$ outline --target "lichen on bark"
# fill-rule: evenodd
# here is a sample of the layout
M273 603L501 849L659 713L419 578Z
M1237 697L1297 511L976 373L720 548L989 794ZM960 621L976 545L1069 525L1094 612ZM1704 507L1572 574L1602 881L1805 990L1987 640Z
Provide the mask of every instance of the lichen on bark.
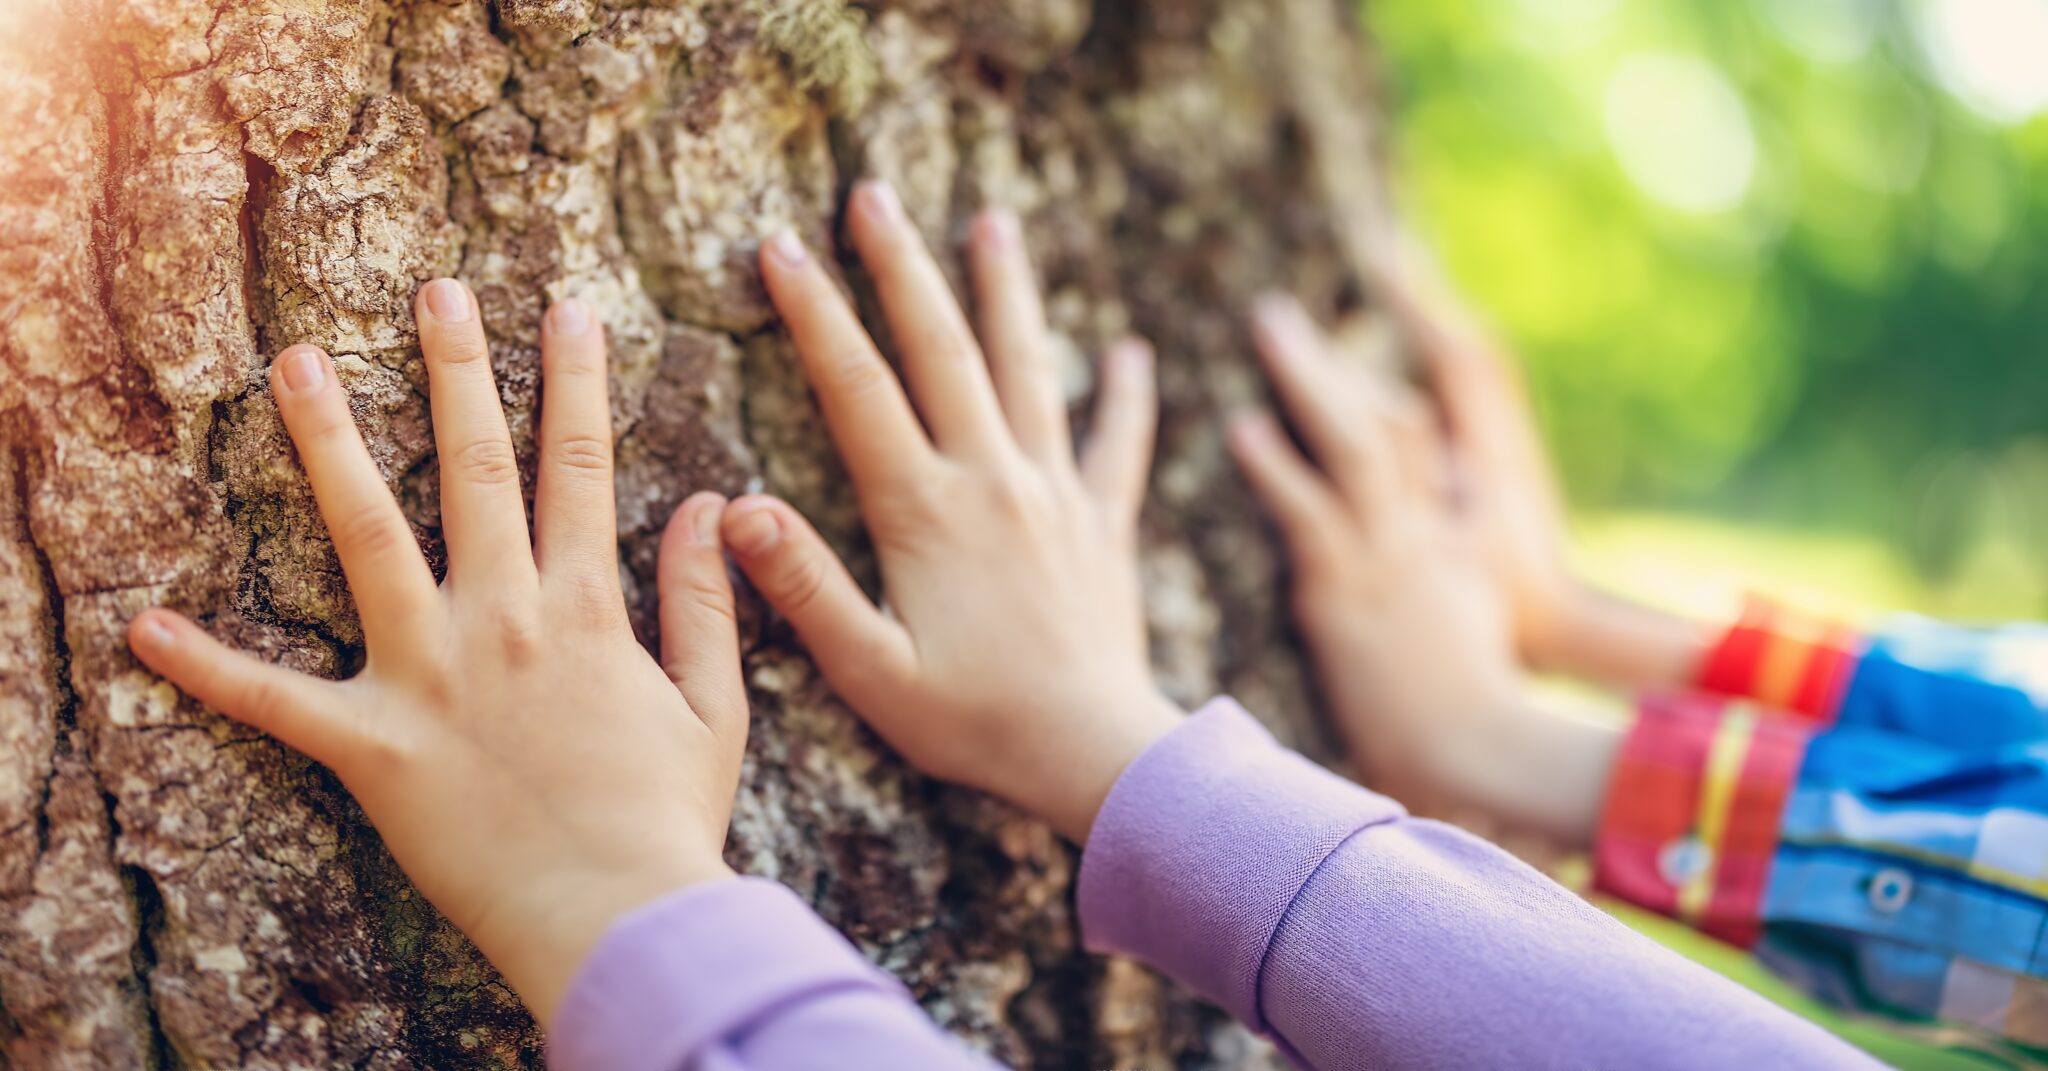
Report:
M132 661L121 637L130 615L159 602L189 612L226 640L307 672L344 676L363 658L352 603L264 383L267 355L300 340L333 352L374 458L439 566L437 470L410 305L420 282L453 273L477 289L521 462L531 470L539 311L571 293L598 307L611 330L623 578L642 637L652 640L651 580L659 523L688 491L769 489L793 499L874 579L851 495L752 267L760 239L785 225L834 250L840 204L859 177L890 179L958 279L957 230L982 205L1005 204L1024 215L1080 425L1103 343L1135 329L1159 346L1165 411L1145 534L1145 574L1161 681L1185 702L1232 690L1306 748L1321 746L1279 602L1275 548L1220 452L1218 416L1259 396L1236 312L1258 289L1284 285L1325 311L1357 303L1356 229L1377 204L1362 46L1341 0L878 0L248 0L24 0L0 12L0 448L0 1050L11 1067L538 1067L542 1040L502 980L408 885L339 783L302 757L187 700ZM1276 1066L1270 1051L1145 968L1086 957L1074 931L1072 849L1007 807L911 774L830 695L785 627L752 603L742 611L755 722L729 850L737 867L788 882L967 1040L1018 1066ZM858 265L839 257L849 287L869 299Z

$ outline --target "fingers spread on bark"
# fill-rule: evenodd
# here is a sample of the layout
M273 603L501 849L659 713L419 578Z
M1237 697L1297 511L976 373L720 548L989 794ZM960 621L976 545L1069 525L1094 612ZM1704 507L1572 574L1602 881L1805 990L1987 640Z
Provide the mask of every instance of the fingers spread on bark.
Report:
M282 417L298 451L361 616L367 642L372 650L403 648L439 621L440 602L431 574L408 525L359 435L343 389L325 352L301 344L284 350L271 365L271 386Z
M850 234L872 279L897 344L910 388L940 450L963 457L992 457L1011 447L985 361L949 284L892 190L886 184L869 181L857 186L849 213Z
M916 657L907 632L872 603L817 531L792 506L769 496L753 495L740 498L725 509L722 521L722 538L757 591L795 628L827 680L854 705L861 706L872 682L908 678Z
M1302 455L1269 414L1257 413L1236 418L1229 429L1229 443L1233 454L1257 496L1272 515L1293 555L1305 563L1334 562L1341 551L1348 522L1345 507L1331 486Z
M699 492L678 505L662 535L657 572L660 605L661 663L697 716L737 753L743 747L749 719L738 645L733 588L727 569L720 527L727 499L713 492Z
M443 534L448 546L450 587L474 586L498 594L531 590L536 578L516 458L494 379L479 309L471 291L454 279L437 279L422 287L414 303L422 353L429 377L430 402L441 475Z
M1387 388L1378 409L1378 418L1383 429L1381 437L1389 446L1397 474L1397 486L1405 507L1418 505L1441 515L1451 504L1442 435L1434 417L1418 397L1402 384Z
M1156 435L1158 408L1154 353L1148 342L1130 337L1113 345L1104 356L1090 441L1081 463L1082 480L1109 519L1125 532L1133 532L1143 503Z
M612 437L608 391L608 368L603 328L587 305L571 297L555 304L544 317L541 342L542 394L534 552L545 584L574 591L595 616L625 620L618 580Z
M1345 494L1359 506L1375 513L1383 509L1394 470L1374 423L1357 419L1357 407L1367 399L1329 354L1319 329L1297 302L1285 295L1262 298L1254 312L1254 339L1258 353L1291 423L1301 432L1316 461Z
M928 478L939 460L892 369L878 352L856 314L825 271L792 232L785 230L764 244L761 261L764 280L772 300L795 345L835 443L862 495L885 491Z
M1469 463L1468 468L1484 493L1512 493L1525 486L1539 494L1555 496L1541 435L1532 420L1526 389L1517 363L1501 349L1489 330L1423 262L1423 254L1409 246L1384 258L1370 282L1419 357L1424 378L1443 417L1447 447Z
M984 346L999 400L1018 444L1039 464L1063 469L1072 465L1066 412L1050 347L1037 285L1017 216L1006 209L990 209L977 216L970 229L970 259Z

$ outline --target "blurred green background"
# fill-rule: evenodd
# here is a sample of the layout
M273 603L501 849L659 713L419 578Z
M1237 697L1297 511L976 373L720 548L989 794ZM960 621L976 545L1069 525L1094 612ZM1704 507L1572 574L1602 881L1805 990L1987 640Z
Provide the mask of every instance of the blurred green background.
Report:
M1910 598L1918 609L1964 616L2040 616L2048 605L2048 294L2048 0L1368 0L1365 8L1392 110L1389 133L1402 205L1459 283L1521 352L1576 507L1610 538L1634 545L1625 521L1650 512L1661 536L1687 516L1798 536L1803 548L1871 557L1883 588L1850 600Z
M1966 619L2048 617L2048 0L1365 0L1391 114L1387 134L1400 203L1457 282L1519 352L1573 502L1584 568L1620 588L1677 608L1723 613L1751 589L1815 609L1855 615L1896 607ZM1986 1067L1998 1063L1836 1018L1776 983L1738 953L1626 908L1623 919L1842 1032L1902 1068Z

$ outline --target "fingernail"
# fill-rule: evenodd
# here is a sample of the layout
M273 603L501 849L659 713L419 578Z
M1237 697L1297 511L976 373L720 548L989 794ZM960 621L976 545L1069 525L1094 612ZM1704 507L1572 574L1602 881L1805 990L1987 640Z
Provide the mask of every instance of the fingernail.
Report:
M1302 314L1299 304L1290 296L1278 293L1266 293L1255 299L1253 309L1255 321L1270 327L1283 327L1296 322Z
M719 530L726 499L722 496L714 494L703 495L696 506L693 528L696 540L699 544L714 546L719 544Z
M1283 329L1282 322L1282 314L1269 302L1263 300L1253 307L1252 320L1254 330L1270 339L1280 335Z
M460 284L454 280L445 278L432 281L425 288L426 303L430 312L438 319L451 323L462 322L468 318L470 310L467 298Z
M754 556L766 553L778 543L781 535L779 523L771 509L763 507L743 512L733 521L727 543L741 555Z
M904 218L903 208L899 197L890 184L881 179L863 181L860 192L868 208L880 221L897 222Z
M1290 297L1261 299L1254 314L1254 330L1264 344L1261 348L1269 361L1291 362L1311 352L1317 342L1313 327L1306 314Z
M1155 359L1154 351L1148 343L1137 339L1127 339L1117 345L1113 353L1116 374L1123 375L1135 378L1149 373Z
M1273 419L1265 413L1253 412L1239 415L1230 422L1229 434L1242 447L1254 447L1261 446L1271 441L1278 431Z
M563 336L575 336L583 334L591 325L591 315L587 306L577 298L567 298L554 304L548 314L548 326L553 333Z
M768 247L771 255L788 267L801 266L809 257L804 244L790 228L784 228L769 238Z
M1015 213L1005 208L991 208L983 211L980 224L984 241L994 246L1007 247L1016 243L1021 233L1021 225Z
M143 617L139 622L136 631L136 638L144 647L156 650L165 650L172 646L174 639L169 629L153 615Z
M295 346L282 353L277 361L279 378L290 393L302 395L315 391L326 381L319 351L309 346Z
M1279 290L1268 290L1260 293L1254 297L1252 307L1256 316L1268 318L1283 316L1300 308L1295 298L1289 293Z

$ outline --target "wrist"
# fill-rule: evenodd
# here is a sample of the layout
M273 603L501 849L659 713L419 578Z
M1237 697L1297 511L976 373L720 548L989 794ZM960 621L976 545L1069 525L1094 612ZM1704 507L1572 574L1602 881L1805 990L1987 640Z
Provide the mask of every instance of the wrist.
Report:
M530 877L516 901L525 906L499 912L496 926L480 926L472 938L513 987L544 1030L550 1026L574 976L615 923L630 912L683 889L736 876L718 855L675 854L619 869L584 868Z
M1714 629L1707 624L1573 581L1568 594L1559 600L1553 626L1525 653L1532 667L1540 672L1574 676L1621 690L1636 691L1684 687L1693 681L1714 640Z
M1592 638L1590 634L1600 593L1574 576L1561 574L1543 582L1530 585L1516 597L1518 642L1524 662L1533 670L1546 673L1572 673Z
M1185 711L1148 685L1140 691L1090 704L1088 710L1078 711L1088 729L1071 737L1072 746L1057 762L1042 768L1029 799L1016 800L1073 843L1084 846L1101 808L1117 781L1136 759L1185 720Z
M1613 761L1627 729L1597 709L1576 709L1567 697L1540 695L1525 689L1503 707L1483 743L1463 756L1462 802L1474 806L1510 832L1540 837L1569 850L1590 847Z

